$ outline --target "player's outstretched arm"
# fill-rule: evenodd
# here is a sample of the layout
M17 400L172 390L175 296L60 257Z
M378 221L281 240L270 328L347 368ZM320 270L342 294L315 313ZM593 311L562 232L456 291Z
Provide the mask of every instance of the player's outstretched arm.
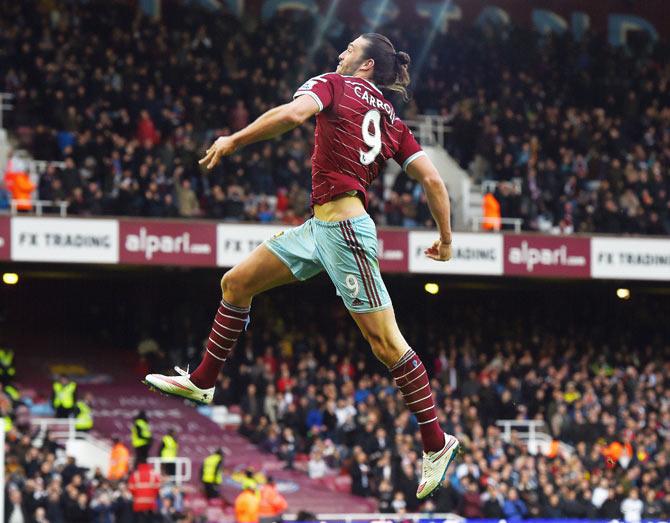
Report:
M300 96L291 102L274 108L266 112L249 125L232 135L219 137L207 151L205 156L198 163L205 164L209 170L217 165L222 157L232 154L246 145L273 138L293 129L301 124L320 110L315 100L308 96Z
M448 191L436 168L430 159L424 155L413 160L406 168L407 174L421 184L427 196L428 205L439 230L439 239L435 241L431 247L425 251L427 257L440 261L448 261L451 257L451 241L450 204Z

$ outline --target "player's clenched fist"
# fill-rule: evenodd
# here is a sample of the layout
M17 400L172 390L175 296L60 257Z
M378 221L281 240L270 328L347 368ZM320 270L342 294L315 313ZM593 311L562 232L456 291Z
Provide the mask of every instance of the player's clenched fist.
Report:
M424 251L425 255L430 258L439 261L447 261L451 259L451 243L445 243L438 239L434 242L432 246Z
M217 139L211 147L207 149L206 154L199 162L199 165L206 164L207 169L211 169L219 163L221 157L233 154L237 148L234 139L230 136L222 136Z

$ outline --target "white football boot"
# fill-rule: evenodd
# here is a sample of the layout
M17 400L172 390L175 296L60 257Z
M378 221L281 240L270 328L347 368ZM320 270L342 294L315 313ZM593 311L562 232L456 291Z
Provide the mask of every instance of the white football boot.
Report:
M148 374L143 381L147 386L167 395L182 397L202 404L211 404L214 394L214 387L206 389L202 389L193 384L190 378L190 374L179 367L175 366L175 370L179 376L170 376L158 374Z
M445 433L445 445L441 450L427 453L423 451L422 476L417 491L416 495L419 500L427 497L440 486L446 477L447 469L456 456L460 445L459 441L455 437Z

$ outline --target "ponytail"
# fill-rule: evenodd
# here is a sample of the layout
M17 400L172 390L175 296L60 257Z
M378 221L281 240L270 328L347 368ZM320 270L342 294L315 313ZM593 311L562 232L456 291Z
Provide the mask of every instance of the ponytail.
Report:
M410 82L409 70L409 65L411 61L410 57L406 52L400 51L396 51L393 45L387 37L377 33L366 33L361 36L365 38L368 44L365 50L365 58L374 60L374 70L372 80L380 87L396 92L400 93L406 102L409 98L409 94L407 88Z

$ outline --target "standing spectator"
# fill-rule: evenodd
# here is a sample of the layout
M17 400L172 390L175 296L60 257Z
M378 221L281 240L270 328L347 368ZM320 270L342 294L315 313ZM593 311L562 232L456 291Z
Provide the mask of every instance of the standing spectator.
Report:
M148 111L142 110L140 113L140 118L138 123L136 135L140 143L144 144L148 143L152 145L157 145L160 140L160 136L153 121L150 116Z
M5 506L5 517L6 523L29 523L29 515L26 509L21 491L16 487L13 486L9 488L8 501Z
M632 488L627 498L621 503L621 513L623 514L623 518L626 523L639 523L642 518L642 513L645 505L639 497L639 492L637 488Z
M503 504L503 511L505 518L509 521L514 522L522 520L528 512L526 505L519 497L516 488L509 489L508 497Z
M367 455L360 449L354 450L354 460L352 464L350 473L352 478L351 489L352 494L366 497L371 495L370 476L370 468L367 462Z
M133 497L133 511L135 515L135 521L138 523L148 523L153 522L157 509L157 502L161 484L161 480L160 475L153 470L152 466L146 463L140 463L129 479L128 487Z

